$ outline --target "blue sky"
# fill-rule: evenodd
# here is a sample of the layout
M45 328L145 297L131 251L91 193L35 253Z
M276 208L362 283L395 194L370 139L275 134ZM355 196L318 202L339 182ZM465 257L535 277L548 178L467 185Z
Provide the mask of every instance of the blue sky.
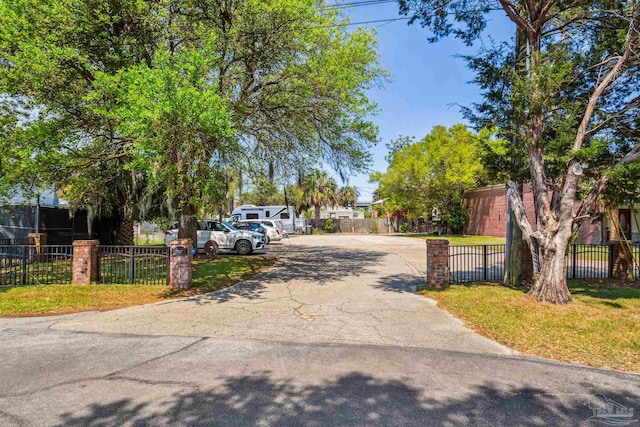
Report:
M384 144L402 135L421 139L435 126L440 124L448 126L464 121L457 104L467 105L480 100L479 91L476 86L467 83L473 78L473 74L467 69L464 61L455 55L474 53L481 47L481 41L470 49L454 38L448 38L432 45L427 41L428 31L420 27L418 23L409 26L406 21L397 21L385 24L368 24L369 28L375 28L378 34L380 59L384 67L389 68L393 79L381 89L371 89L369 97L378 104L380 113L371 119L379 128L380 143L372 150L374 160L372 170L384 171L386 167L385 156L387 152ZM347 12L353 22L359 22L400 17L397 3L353 8ZM494 12L490 17L489 25L483 40L488 43L489 36L498 41L511 39L515 27L502 13ZM370 201L375 184L368 183L369 173L349 177L349 184L359 188L361 201Z

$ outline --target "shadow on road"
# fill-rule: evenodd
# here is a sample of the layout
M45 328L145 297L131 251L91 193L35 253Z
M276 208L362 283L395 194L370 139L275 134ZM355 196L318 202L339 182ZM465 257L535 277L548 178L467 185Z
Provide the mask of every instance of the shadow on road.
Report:
M396 275L391 275L380 278L377 283L373 286L374 288L392 292L396 292L400 293L405 292L415 293L418 287L425 285L425 279L419 276L408 274L398 274Z
M266 425L396 425L413 426L436 425L456 426L461 425L517 425L522 426L559 425L583 425L593 414L591 407L603 403L594 399L590 394L605 392L608 398L630 408L637 403L637 396L603 390L585 390L585 394L564 394L561 399L541 389L521 387L501 388L489 383L473 388L462 397L430 397L439 393L437 388L429 390L430 396L402 381L384 380L355 372L319 385L300 387L288 381L274 381L267 371L250 375L228 378L222 386L207 390L198 389L174 395L171 401L152 406L151 402L140 403L127 399L106 403L96 403L81 410L79 414L63 414L59 426L158 425L241 425L245 426Z
M293 280L307 281L311 285L319 285L350 276L357 276L375 273L374 268L387 253L332 247L297 247L280 254L281 258L270 270L259 274L252 279L225 290L192 298L198 300L225 302L239 297L249 299L259 299L265 288L264 283L287 282Z

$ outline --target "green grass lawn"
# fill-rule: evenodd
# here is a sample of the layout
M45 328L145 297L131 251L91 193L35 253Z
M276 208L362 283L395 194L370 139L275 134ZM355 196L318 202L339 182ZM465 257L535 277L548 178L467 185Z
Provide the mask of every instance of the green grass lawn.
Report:
M501 244L505 244L505 238L500 237L467 235L442 235L438 236L429 234L398 234L402 237L419 238L424 240L433 239L445 239L450 241L450 245L462 246L463 245L482 245Z
M601 368L609 368L640 373L640 288L615 287L607 283L576 281L569 284L575 301L566 307L539 303L526 295L524 289L514 289L488 284L455 285L441 291L422 291L425 295L437 300L439 305L466 322L468 326L482 334L524 353L571 362L575 362Z
M193 274L193 288L187 291L170 289L165 285L93 285L89 286L55 285L15 287L0 287L0 316L52 315L92 310L105 310L148 303L218 290L243 280L272 265L276 259L259 256L243 256L229 255L210 260L199 258L194 261Z

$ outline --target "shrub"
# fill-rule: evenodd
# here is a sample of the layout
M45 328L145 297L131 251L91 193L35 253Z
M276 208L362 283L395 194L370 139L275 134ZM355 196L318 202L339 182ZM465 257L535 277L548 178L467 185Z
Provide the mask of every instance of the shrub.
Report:
M409 225L407 222L403 222L400 227L400 231L403 233L406 233L408 229Z
M463 207L459 207L454 210L451 214L449 222L451 229L454 234L462 234L465 226L468 220L469 214L467 210Z
M371 225L370 229L371 233L379 233L379 227L378 222L377 220L373 220L371 223Z
M332 233L334 230L334 222L333 218L328 218L325 222L323 228L324 231L330 233Z

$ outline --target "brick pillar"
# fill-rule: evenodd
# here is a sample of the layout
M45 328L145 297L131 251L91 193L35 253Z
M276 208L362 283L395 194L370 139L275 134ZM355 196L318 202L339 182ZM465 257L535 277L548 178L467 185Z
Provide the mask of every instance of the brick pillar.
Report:
M35 246L33 255L34 261L42 262L46 262L46 249L42 247L47 245L47 233L30 233L26 236L33 241L33 245Z
M98 240L79 240L73 242L72 283L74 285L89 285L93 282L97 281L98 277Z
M433 289L442 289L449 286L449 268L448 264L449 258L449 241L442 239L427 240L427 286Z
M189 289L192 282L192 239L175 239L170 242L170 254L169 258L170 268L169 287L174 288Z

